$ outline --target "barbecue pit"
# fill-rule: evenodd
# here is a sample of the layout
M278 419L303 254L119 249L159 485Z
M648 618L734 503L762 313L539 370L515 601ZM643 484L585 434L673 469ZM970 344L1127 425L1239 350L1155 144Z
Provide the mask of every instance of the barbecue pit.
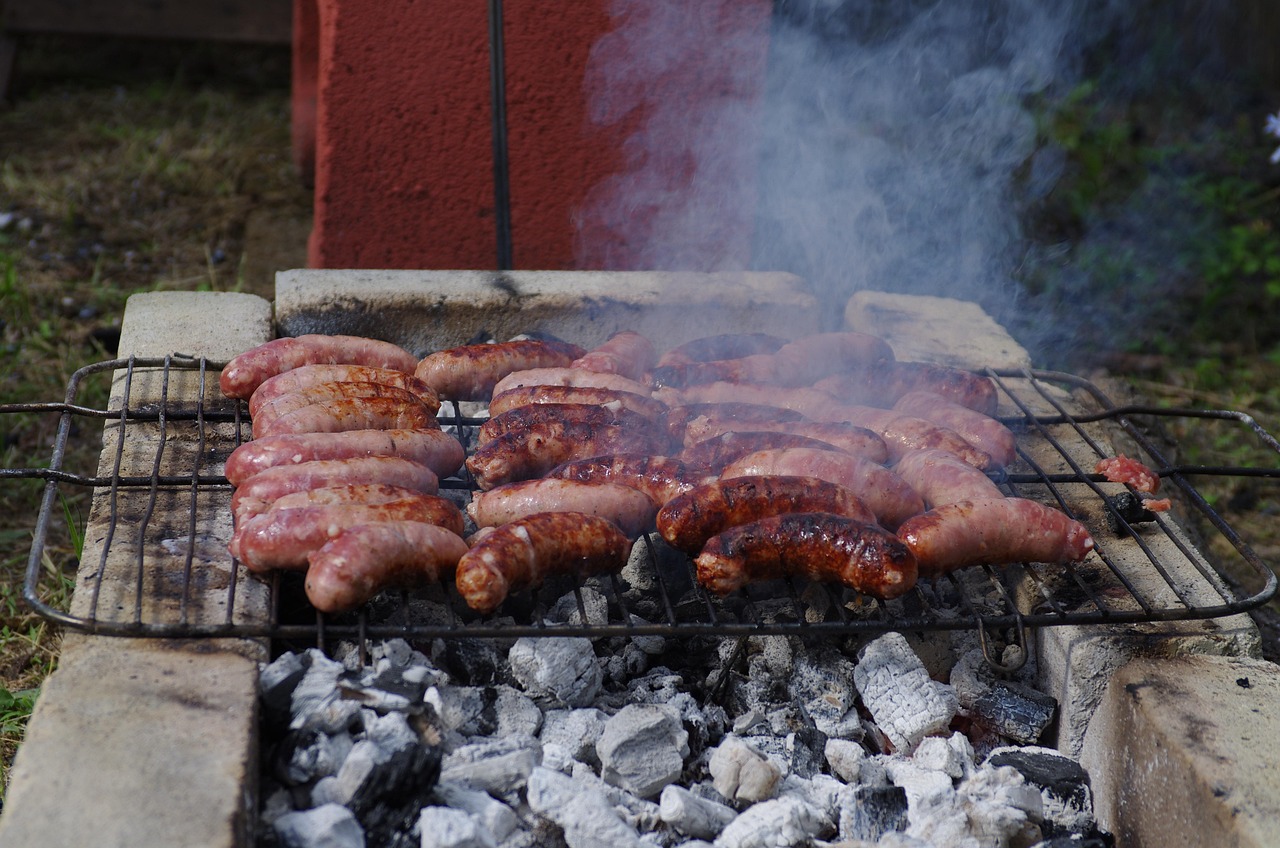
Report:
M631 577L650 578L643 626L632 622L626 605L635 601L615 579L600 585L618 615L604 624L541 625L538 612L567 588L561 585L519 600L515 624L474 618L455 605L446 588L430 598L448 613L443 619L414 619L405 596L345 618L300 620L288 610L285 581L262 584L232 567L224 550L231 524L218 465L247 431L244 410L217 397L217 363L247 345L242 337L227 353L179 343L181 356L138 359L87 369L70 386L58 445L70 436L72 422L106 419L106 451L96 474L61 469L57 444L37 534L29 592L37 601L42 592L39 550L60 485L99 487L72 612L48 615L89 636L69 640L96 655L117 643L155 658L157 644L183 654L241 656L233 676L243 684L246 667L265 655L263 639L309 640L325 646L337 639L367 640L386 636L665 635L786 633L817 636L897 630L974 629L994 647L988 657L997 665L1014 661L999 650L1008 638L1041 656L1042 675L1071 670L1077 661L1052 633L1101 634L1092 625L1138 625L1118 632L1161 631L1160 622L1173 621L1226 654L1248 650L1248 626L1236 615L1265 601L1275 590L1275 579L1247 546L1209 510L1205 515L1231 541L1257 578L1250 587L1232 587L1221 578L1177 524L1165 518L1134 525L1120 519L1118 536L1099 531L1116 484L1101 484L1089 470L1096 459L1114 452L1109 435L1118 428L1147 453L1143 460L1165 472L1197 510L1209 509L1187 479L1207 470L1171 467L1138 423L1170 412L1117 406L1097 387L1074 376L987 365L1004 392L1001 414L1021 429L1019 466L1001 483L1008 491L1049 496L1090 522L1102 552L1101 563L1077 570L1065 580L1039 566L979 570L922 588L901 602L873 603L823 588L773 584L721 602L694 591L644 543L638 544ZM111 413L74 407L85 382L113 379ZM577 310L568 320L589 323L603 340L628 310L601 308L590 323ZM325 316L324 332L362 332L335 328L341 312L327 293L308 308ZM1060 746L1079 749L1087 717L1064 717ZM296 334L306 312L282 298L277 301L277 320ZM23 785L16 779L10 810L25 808ZM376 314L357 298L346 306L356 316ZM1235 419L1275 446L1246 416ZM1069 672L1054 686L1067 691L1073 685ZM28 742L40 739L40 711ZM1064 690L1058 700L1085 710ZM257 310L258 330L266 327L258 304L243 304ZM19 829L19 815L6 815L6 824ZM475 422L462 417L453 423L465 429ZM120 641L105 636L146 637Z

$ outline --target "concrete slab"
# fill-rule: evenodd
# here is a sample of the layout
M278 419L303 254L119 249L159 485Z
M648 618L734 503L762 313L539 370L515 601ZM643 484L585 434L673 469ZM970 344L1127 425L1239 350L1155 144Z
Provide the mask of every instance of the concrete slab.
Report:
M1260 660L1199 656L1134 660L1117 671L1107 688L1081 759L1093 781L1096 813L1102 826L1113 832L1121 846L1162 846L1262 848L1280 843L1280 667Z

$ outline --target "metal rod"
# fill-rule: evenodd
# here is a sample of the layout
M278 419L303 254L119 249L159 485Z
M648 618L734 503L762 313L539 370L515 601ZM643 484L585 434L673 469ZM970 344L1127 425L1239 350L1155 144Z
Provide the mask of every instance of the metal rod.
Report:
M503 11L502 0L488 0L492 131L496 236L497 240L497 270L511 270L513 266L513 245L512 241L507 122L505 87L505 55L503 33Z

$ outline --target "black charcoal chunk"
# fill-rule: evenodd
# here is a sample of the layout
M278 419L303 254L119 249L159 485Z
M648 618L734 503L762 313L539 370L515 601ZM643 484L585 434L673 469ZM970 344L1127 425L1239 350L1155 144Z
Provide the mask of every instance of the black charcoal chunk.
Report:
M416 823L420 810L427 805L440 773L441 753L437 746L414 745L396 751L384 762L378 764L353 795L348 806L364 829L368 846L399 846Z
M975 719L1004 737L1021 744L1034 744L1040 739L1055 717L1057 709L1057 700L1048 695L1015 683L1001 681L994 684L988 692L978 698L972 709Z
M846 841L862 840L873 843L879 841L886 833L905 830L908 824L908 804L906 791L901 786L886 785L882 786L859 786L840 805L839 838Z
M987 764L994 767L1011 766L1018 770L1030 784L1040 789L1044 802L1045 836L1077 836L1097 834L1093 813L1092 792L1089 774L1078 762L1051 749L1010 747L995 750L987 759Z

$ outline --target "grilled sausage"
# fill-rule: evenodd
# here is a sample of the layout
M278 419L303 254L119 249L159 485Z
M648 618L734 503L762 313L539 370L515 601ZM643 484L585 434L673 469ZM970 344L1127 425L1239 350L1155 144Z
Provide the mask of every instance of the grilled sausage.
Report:
M317 550L346 527L383 521L411 521L441 526L460 536L465 528L462 513L451 501L440 497L424 496L375 504L314 505L271 510L242 522L233 535L229 550L253 572L263 572L276 568L293 569L306 567L308 554Z
M680 404L669 408L666 421L671 438L677 444L689 445L710 436L702 436L697 431L693 436L688 435L689 426L705 427L719 424L724 432L732 429L761 431L769 428L758 425L801 420L804 416L795 411L762 404L729 402L725 403L698 403Z
M366 456L390 456L403 458L424 465L441 477L451 476L461 468L464 458L464 450L457 438L438 429L373 429L325 433L285 434L260 438L240 445L228 456L224 473L231 485L239 486L252 476L272 467L324 459L342 459Z
M445 528L416 522L383 522L349 527L309 556L305 588L309 600L320 612L333 613L356 609L385 589L400 585L431 582L451 573L468 548L463 539Z
M890 460L895 462L912 450L935 449L949 451L975 467L983 470L995 467L991 457L972 445L957 433L926 420L892 411L870 407L849 405L833 409L830 414L841 420L870 429L880 435L888 449Z
M892 406L905 394L912 391L927 391L943 397L952 402L988 416L995 415L998 401L996 386L990 378L962 369L922 362L892 362L870 367L859 367L849 372L825 378L816 383L815 387L831 393L845 403L862 404L887 408Z
M995 464L1002 468L1011 464L1016 460L1016 439L1012 431L997 419L952 402L931 392L915 391L904 394L894 405L893 410L924 419L954 431L971 444L989 455Z
M789 387L758 385L720 381L711 383L688 386L680 389L660 388L653 392L653 396L673 408L699 404L740 404L754 406L762 406L791 411L814 420L842 420L831 416L841 407L840 402L830 394L808 387Z
M1036 562L1057 563L1083 560L1095 545L1085 526L1062 512L1034 501L1020 498L999 498L979 501L967 501L940 506L904 522L896 531L917 558L921 577L933 577L964 567L985 563L994 565L1015 562Z
M491 613L514 591L539 585L548 577L560 574L594 575L619 570L626 562L631 542L619 528L604 518L573 512L548 512L532 515L497 528L480 539L462 557L457 566L456 581L458 591L471 608L483 613Z
M967 500L985 500L1003 497L1004 493L998 487L986 474L951 453L938 450L921 450L909 452L893 466L893 470L921 496L927 508Z
M227 397L248 399L259 386L269 378L294 368L312 364L354 364L413 373L418 361L405 350L389 342L355 336L308 334L276 339L234 357L224 368L220 377L220 388Z
M415 396L405 393L403 397L390 397L384 396L340 398L325 402L311 404L284 414L260 427L255 422L254 431L255 438L286 434L319 433L374 429L432 429L440 427L435 414Z
M660 506L688 490L708 476L704 471L689 466L678 459L659 455L619 453L592 457L567 462L548 471L548 477L586 482L611 482L639 490Z
M440 406L440 399L431 388L411 374L389 369L345 364L318 364L300 366L267 379L253 393L249 400L249 411L251 416L256 416L259 408L283 395L299 391L318 384L338 382L367 382L392 386L410 391L436 412Z
M658 366L672 366L700 362L735 359L757 354L772 354L787 343L787 339L763 333L747 333L745 334L723 334L695 339L680 345L666 352L658 361Z
M918 567L911 551L896 537L876 525L825 513L789 513L734 527L710 539L695 560L698 581L715 594L727 594L750 582L798 575L813 580L838 583L862 593L886 600L901 596L915 586Z
M882 339L867 334L852 332L838 332L813 335L787 343L772 354L757 354L735 359L659 367L654 370L652 378L655 385L676 387L716 382L757 383L794 387L810 385L828 375L893 359L893 350Z
M762 451L743 457L726 467L721 479L753 475L774 475L815 477L846 487L867 505L885 527L893 529L906 519L923 511L923 502L919 495L897 475L876 463L849 454L800 448Z
M656 444L665 447L665 432L654 426L650 420L625 408L584 404L535 404L517 408L490 418L479 427L477 434L477 446L481 446L510 433L528 433L537 428L559 424L593 430L606 426L618 426L650 435Z
M563 367L584 354L584 348L560 341L527 339L491 344L464 345L432 353L416 364L415 376L434 389L441 398L458 401L486 401L494 391L495 385L509 374L536 368Z
M657 507L653 500L639 490L614 483L586 482L554 478L547 478L509 483L474 495L466 510L477 527L498 526L541 512L577 512L609 519L632 539L652 528Z
M828 444L837 449L883 464L889 458L889 450L883 438L870 429L845 422L816 422L802 417L798 420L782 422L762 422L751 425L740 425L733 422L720 422L707 419L694 419L685 429L685 439L686 451L699 442L722 437L725 433L744 432L771 432L807 438Z
M438 497L403 487L379 483L367 483L338 486L332 486L295 492L284 495L271 502L267 511L274 511L309 506L334 505L371 505L413 499L434 500Z
M570 420L551 420L532 424L525 431L505 434L477 448L465 463L480 488L486 490L508 482L543 476L554 467L570 460L616 453L658 454L666 441L648 431L635 430L618 424L588 425Z
M708 469L709 473L719 474L727 465L746 455L764 450L802 447L806 448L841 452L840 448L819 440L787 432L756 431L734 432L730 431L689 446L680 452L678 458L690 466Z
M614 335L601 345L591 350L571 363L569 367L604 373L620 375L639 382L643 381L647 373L653 366L657 357L656 350L649 339L633 331L622 331Z
M240 518L266 507L280 497L293 492L342 485L369 483L385 483L432 494L438 491L438 476L424 465L397 457L381 456L368 456L329 460L315 460L269 468L249 478L233 492L231 505L234 513Z
M497 416L516 408L536 404L593 404L615 408L622 408L646 417L656 424L666 420L668 410L664 404L646 395L598 387L576 386L548 386L536 385L515 388L494 396L489 405L489 415Z
M619 375L598 372L575 368L561 367L548 367L518 371L507 375L494 386L493 395L495 396L515 388L539 385L606 388L648 396L651 390L644 384Z
M256 437L270 433L273 423L282 417L309 406L319 404L335 408L356 401L372 398L383 398L408 407L420 407L432 418L434 427L435 410L423 402L414 394L398 387L368 382L338 382L314 385L276 398L260 406L257 414L253 419L253 431ZM307 430L292 430L289 432L315 432Z
M658 531L672 546L691 554L697 554L710 538L734 526L745 524L767 517L794 512L819 512L839 515L869 524L877 522L874 513L848 489L818 478L783 476L744 476L703 483L666 503L658 513L656 522Z

